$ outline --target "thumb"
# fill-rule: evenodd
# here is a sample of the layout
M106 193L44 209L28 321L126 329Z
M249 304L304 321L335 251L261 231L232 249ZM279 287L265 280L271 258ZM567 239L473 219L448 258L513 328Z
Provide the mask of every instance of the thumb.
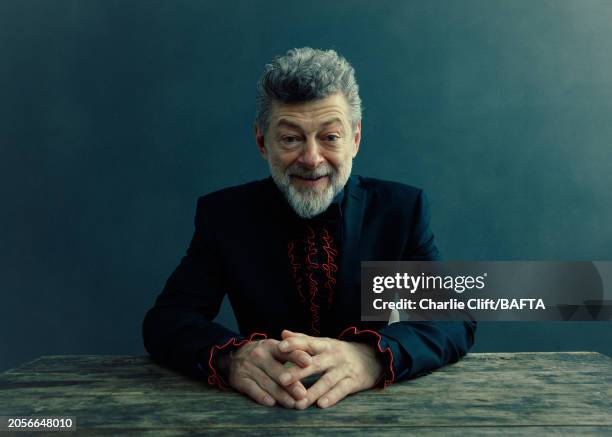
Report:
M281 337L284 339L288 337L295 336L306 336L306 334L295 332L291 331L287 329L284 329L281 333Z

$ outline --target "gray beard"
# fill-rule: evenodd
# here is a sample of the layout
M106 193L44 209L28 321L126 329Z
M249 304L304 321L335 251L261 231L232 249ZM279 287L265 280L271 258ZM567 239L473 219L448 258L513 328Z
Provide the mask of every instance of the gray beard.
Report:
M292 208L298 216L308 219L317 216L326 210L331 204L334 198L344 187L350 175L352 168L352 159L342 166L337 171L329 166L322 167L311 172L307 172L303 170L298 170L292 166L283 172L277 164L270 159L268 161L270 173L274 181ZM307 173L314 176L325 174L329 175L331 183L324 190L310 189L298 190L291 183L290 174L296 171L300 174Z

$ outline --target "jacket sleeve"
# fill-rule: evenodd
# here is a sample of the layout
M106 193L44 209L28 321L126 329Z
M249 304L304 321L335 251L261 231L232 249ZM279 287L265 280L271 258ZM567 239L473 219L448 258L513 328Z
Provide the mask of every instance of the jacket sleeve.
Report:
M343 339L368 342L376 348L387 366L378 386L385 387L392 383L424 375L447 364L456 362L467 353L473 344L476 322L456 321L400 321L386 326L378 331L368 330L360 330L355 327L347 328L339 337ZM419 191L413 224L412 237L408 241L402 259L407 261L420 260L440 260L439 252L434 242L434 236L429 225L429 209L427 199L423 191Z
M215 353L239 347L257 338L265 338L265 334L254 333L246 337L232 331L219 324L212 321L217 315L225 293L222 268L216 254L218 254L214 238L214 229L207 216L208 202L205 195L198 200L195 218L195 230L186 254L168 279L161 293L157 298L153 307L147 312L143 321L142 330L145 347L153 360L190 376L200 379L207 379L209 384L224 387L225 383L215 367Z

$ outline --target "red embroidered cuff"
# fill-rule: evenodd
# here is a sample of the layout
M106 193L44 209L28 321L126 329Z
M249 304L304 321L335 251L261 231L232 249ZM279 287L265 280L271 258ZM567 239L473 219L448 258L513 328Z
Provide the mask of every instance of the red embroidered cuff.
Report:
M226 350L226 348L237 349L246 344L253 341L267 338L267 335L262 333L255 333L237 343L236 338L232 338L222 345L215 345L210 348L209 361L208 360L209 368L208 384L215 385L220 389L225 390L229 388L229 384L225 381L223 379L215 367L214 356L216 352Z
M382 337L378 332L371 330L360 330L355 327L350 327L342 331L338 337L338 339L346 341L354 341L363 342L371 345L376 348L379 355L383 357L388 366L378 379L375 384L376 387L385 388L394 382L393 357L392 352L390 347L386 347L383 351L381 344Z

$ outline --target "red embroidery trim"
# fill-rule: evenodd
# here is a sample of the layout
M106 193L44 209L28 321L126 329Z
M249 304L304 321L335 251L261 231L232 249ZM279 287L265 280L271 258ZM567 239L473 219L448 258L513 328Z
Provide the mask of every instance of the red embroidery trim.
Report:
M327 256L327 262L322 264L322 267L325 272L327 279L324 286L328 291L328 305L331 307L333 299L334 286L337 282L334 273L338 272L338 267L335 263L335 258L338 254L338 251L332 246L334 241L328 230L324 228L322 231L322 238L324 242L323 249Z
M320 320L319 307L316 303L316 297L318 293L318 283L315 276L315 270L320 268L320 265L312 260L311 258L317 254L317 252L315 240L316 234L312 228L313 227L307 226L309 233L306 238L305 242L306 266L309 283L310 306L311 318L311 329L314 334L320 334L319 324Z
M348 333L348 331L353 330L353 335L372 334L376 336L378 341L377 346L379 353L388 353L389 359L389 373L392 377L390 379L386 379L387 372L383 373L382 377L376 383L377 386L381 379L385 378L383 388L387 387L393 383L395 378L393 367L393 357L392 352L390 347L388 347L383 350L380 344L382 339L381 335L377 332L372 330L358 330L355 326L349 327L342 331L338 337L340 339Z
M320 335L320 307L316 301L319 291L316 270L322 268L325 273L325 282L322 286L329 291L327 298L329 308L333 301L334 289L337 281L335 273L339 270L336 261L338 250L334 246L334 240L330 233L327 229L323 228L321 232L322 244L322 249L325 253L326 257L326 261L319 264L316 256L318 252L316 241L318 236L315 231L311 226L307 226L307 236L303 239L304 251L304 265L297 262L295 253L296 247L296 241L288 241L287 252L293 278L295 282L300 302L304 303L306 300L304 296L304 288L308 287L311 335Z
M236 342L236 338L234 337L229 340L224 344L220 346L218 345L213 345L210 350L209 361L208 361L210 373L207 380L210 385L216 385L220 389L225 390L229 388L229 385L221 378L213 364L214 352L222 350L231 345L232 346L238 348L250 342L252 342L255 337L263 337L260 339L266 339L267 335L263 333L252 333L248 339L244 339L240 342Z
M303 294L303 290L302 277L298 274L302 266L301 264L296 262L295 257L294 248L295 250L295 244L293 241L289 241L288 246L288 256L292 272L293 279L294 279L299 298L300 303L305 303L305 298Z

